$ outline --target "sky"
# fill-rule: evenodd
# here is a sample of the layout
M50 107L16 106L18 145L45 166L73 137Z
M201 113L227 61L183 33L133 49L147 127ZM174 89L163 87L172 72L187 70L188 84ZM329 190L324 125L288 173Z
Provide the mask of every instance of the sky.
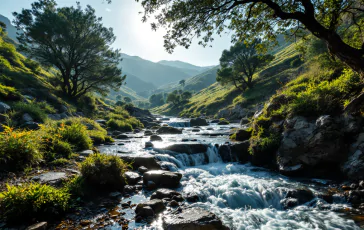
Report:
M113 46L121 50L121 52L134 56L138 56L142 58L156 62L163 60L178 60L201 66L218 65L220 56L223 50L229 48L231 44L229 35L223 35L223 37L216 36L212 46L205 48L197 44L198 40L195 40L188 50L182 47L177 47L172 55L167 53L163 46L163 39L164 31L160 30L156 31L152 31L149 23L145 23L141 22L141 15L138 13L142 11L141 5L134 0L113 0L111 4L107 4L105 0L55 0L59 6L65 6L76 5L76 1L79 1L83 6L90 5L95 8L97 16L102 17L104 26L108 27L112 27L117 38ZM13 21L12 11L20 12L22 8L30 8L31 3L36 0L0 0L0 13Z

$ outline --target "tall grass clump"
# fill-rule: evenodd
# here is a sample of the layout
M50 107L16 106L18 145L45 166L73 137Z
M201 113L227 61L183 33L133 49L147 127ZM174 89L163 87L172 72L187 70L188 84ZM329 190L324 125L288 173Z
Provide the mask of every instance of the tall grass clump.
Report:
M87 132L86 126L82 124L78 123L74 123L69 125L65 125L64 123L61 123L59 129L59 134L62 140L69 143L74 147L75 151L79 151L89 149L92 147L92 141L90 137Z
M110 119L107 123L107 127L108 127L112 130L116 130L120 131L127 132L133 131L133 129L132 125L123 120Z
M26 183L19 186L13 185L7 185L7 190L0 194L1 213L0 215L6 220L11 222L27 219L25 220L36 218L51 218L64 212L69 208L70 195L66 189L58 189L48 185L43 185L36 183Z
M33 131L15 130L12 128L4 126L4 131L0 133L0 164L3 168L7 168L9 170L15 170L23 168L29 165L33 165L37 164L42 160L43 156L41 152L41 138L33 133L35 132Z
M97 186L100 188L104 188L106 189L111 188L115 188L119 189L123 187L125 183L124 173L127 171L128 165L122 160L117 156L112 155L100 154L94 154L87 157L82 163L80 168L82 176L86 184L91 185Z
M18 102L13 105L13 109L15 112L14 116L16 119L20 119L21 118L23 114L28 113L34 120L34 121L43 123L48 119L46 111L44 108L45 104L41 103L36 103L34 102L32 103Z

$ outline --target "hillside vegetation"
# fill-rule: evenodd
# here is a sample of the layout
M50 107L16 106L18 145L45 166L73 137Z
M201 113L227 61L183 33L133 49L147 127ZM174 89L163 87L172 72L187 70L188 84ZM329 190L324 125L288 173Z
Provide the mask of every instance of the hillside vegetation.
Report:
M296 48L296 44L290 44L282 43L282 49L276 48L273 53L275 58L267 67L254 76L255 85L254 88L241 92L232 85L223 86L216 82L208 87L194 94L189 103L179 107L168 104L153 109L154 112L163 114L174 115L179 114L180 116L195 117L202 115L222 117L230 117L234 118L231 111L236 107L240 108L251 109L263 104L271 96L285 83L296 77L297 72L301 71L301 69L294 66L301 63L299 54ZM216 72L218 67L217 67L210 71L210 78L215 77L216 79ZM222 111L220 116L218 111ZM186 83L186 89L188 80ZM239 118L237 115L235 118Z

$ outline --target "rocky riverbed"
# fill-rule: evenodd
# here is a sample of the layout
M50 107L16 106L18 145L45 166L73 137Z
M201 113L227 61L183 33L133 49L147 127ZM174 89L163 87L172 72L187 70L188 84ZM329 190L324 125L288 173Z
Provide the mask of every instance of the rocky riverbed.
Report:
M163 117L161 121L169 126L159 131L149 130L138 133L128 133L113 144L98 147L101 153L116 154L133 165L133 172L126 175L128 183L122 192L116 191L88 204L76 213L67 216L63 222L53 227L59 229L204 229L360 229L364 227L364 217L361 202L364 183L354 184L338 181L309 178L291 178L267 169L253 166L249 163L243 164L245 155L241 155L241 149L244 143L236 143L226 144L232 128L237 128L239 124L219 125L215 123L207 125L190 127L189 120Z

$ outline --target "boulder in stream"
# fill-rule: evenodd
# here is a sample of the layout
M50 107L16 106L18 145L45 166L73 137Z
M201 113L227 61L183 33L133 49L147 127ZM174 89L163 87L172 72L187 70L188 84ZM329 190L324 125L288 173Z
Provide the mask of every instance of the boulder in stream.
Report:
M190 122L190 126L207 126L209 125L206 120L207 119L199 118L194 118L196 119L191 119Z
M182 174L174 172L172 172L161 170L154 170L146 172L143 175L143 182L146 187L150 181L155 183L157 187L173 188L179 186L179 183L182 177Z
M207 151L208 147L208 145L204 144L174 144L161 149L164 150L173 151L173 152L190 154L203 153L204 153Z
M138 182L141 178L141 176L137 173L129 171L124 173L127 184L132 185L134 185L138 183Z
M182 130L172 127L168 126L162 126L164 127L160 127L156 132L159 134L182 134Z
M163 140L160 136L156 135L151 135L150 138L151 143L153 141L163 141Z
M190 208L185 208L181 210L177 210L162 217L163 225L163 229L174 230L183 230L187 229L192 230L223 230L228 229L216 215L201 208L197 207L188 207Z
M139 203L136 208L135 211L136 215L144 218L147 217L152 216L161 212L166 208L162 200L158 199L154 199L143 203ZM152 209L152 213L151 211Z
M149 169L160 169L160 166L154 156L150 154L147 154L143 155L133 156L125 155L121 155L120 158L126 162L131 164L134 169L138 168L141 166L143 166Z
M151 200L154 199L164 199L166 198L171 199L176 196L180 196L182 195L178 192L173 190L167 189L161 188L163 189L159 189L152 194L151 199Z

